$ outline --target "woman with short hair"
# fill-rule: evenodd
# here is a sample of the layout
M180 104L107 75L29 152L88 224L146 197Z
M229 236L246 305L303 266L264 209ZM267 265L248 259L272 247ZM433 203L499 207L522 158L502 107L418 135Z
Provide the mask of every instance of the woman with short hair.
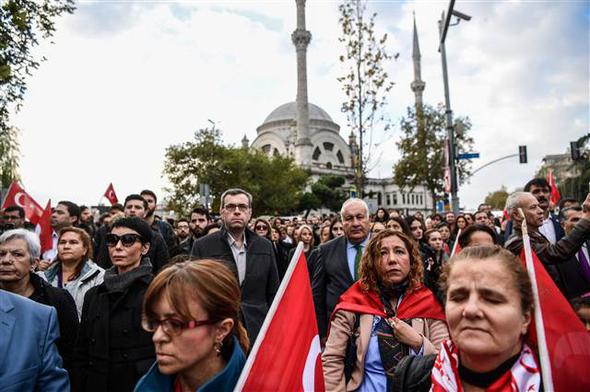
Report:
M157 356L156 361L137 384L135 391L185 391L216 392L233 391L246 360L245 355L249 347L247 333L240 320L240 289L233 273L223 264L213 260L204 259L197 262L185 262L165 267L154 279L146 292L143 310L142 325L145 330L153 334L153 342Z

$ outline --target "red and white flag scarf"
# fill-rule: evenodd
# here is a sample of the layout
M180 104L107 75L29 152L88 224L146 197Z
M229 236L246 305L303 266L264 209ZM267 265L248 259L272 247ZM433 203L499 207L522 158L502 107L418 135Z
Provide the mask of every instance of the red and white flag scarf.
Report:
M531 392L540 391L541 378L539 368L534 354L528 346L524 343L520 356L509 371L504 374L484 391L489 392ZM463 388L458 373L459 352L450 339L442 343L442 345L434 365L431 378L432 381L431 392L463 392Z

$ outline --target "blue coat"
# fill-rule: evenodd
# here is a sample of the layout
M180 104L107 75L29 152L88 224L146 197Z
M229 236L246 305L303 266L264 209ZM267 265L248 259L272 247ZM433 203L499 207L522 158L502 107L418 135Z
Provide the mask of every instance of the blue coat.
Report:
M4 392L14 392L40 390L47 391L70 391L70 385L67 371L62 368L62 361L55 343L59 337L59 333L56 310L52 307L46 306L0 289L0 389Z
M233 343L234 347L231 356L224 369L205 384L199 388L196 392L229 392L233 391L245 364L246 359L237 339L234 336ZM167 376L161 373L158 368L157 363L154 363L148 372L140 379L135 388L134 392L173 392L176 375Z

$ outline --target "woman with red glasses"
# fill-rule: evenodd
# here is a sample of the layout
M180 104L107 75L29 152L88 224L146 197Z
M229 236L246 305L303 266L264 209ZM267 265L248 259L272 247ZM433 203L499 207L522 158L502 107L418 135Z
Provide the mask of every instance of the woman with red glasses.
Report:
M155 357L155 351L151 340L152 334L144 330L141 324L142 306L144 295L153 277L151 263L147 256L152 238L152 230L144 220L136 217L125 217L114 221L105 239L113 266L105 272L103 283L89 290L85 297L82 314L79 334L75 352L75 365L81 375L72 380L73 390L90 391L131 391L139 379L147 372Z
M183 262L166 267L156 276L146 292L142 325L145 330L153 333L153 341L156 353L156 361L148 372L137 384L135 391L213 391L218 392L233 391L245 362L245 353L249 345L246 332L239 319L240 291L234 274L221 263L206 259L195 262Z

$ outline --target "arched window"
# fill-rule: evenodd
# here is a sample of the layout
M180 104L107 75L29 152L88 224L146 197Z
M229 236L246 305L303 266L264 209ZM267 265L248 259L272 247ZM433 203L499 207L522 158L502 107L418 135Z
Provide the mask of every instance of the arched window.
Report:
M334 144L329 142L324 142L323 145L325 150L328 151L333 151Z
M342 152L339 149L337 153L337 158L340 164L344 164L345 163L344 160Z
M312 158L314 160L318 160L321 154L321 151L317 146L314 150Z
M262 151L266 154L269 154L271 150L271 145L269 144L267 144L261 147Z
M332 164L331 162L327 162L326 164L326 168L328 169L332 169Z

